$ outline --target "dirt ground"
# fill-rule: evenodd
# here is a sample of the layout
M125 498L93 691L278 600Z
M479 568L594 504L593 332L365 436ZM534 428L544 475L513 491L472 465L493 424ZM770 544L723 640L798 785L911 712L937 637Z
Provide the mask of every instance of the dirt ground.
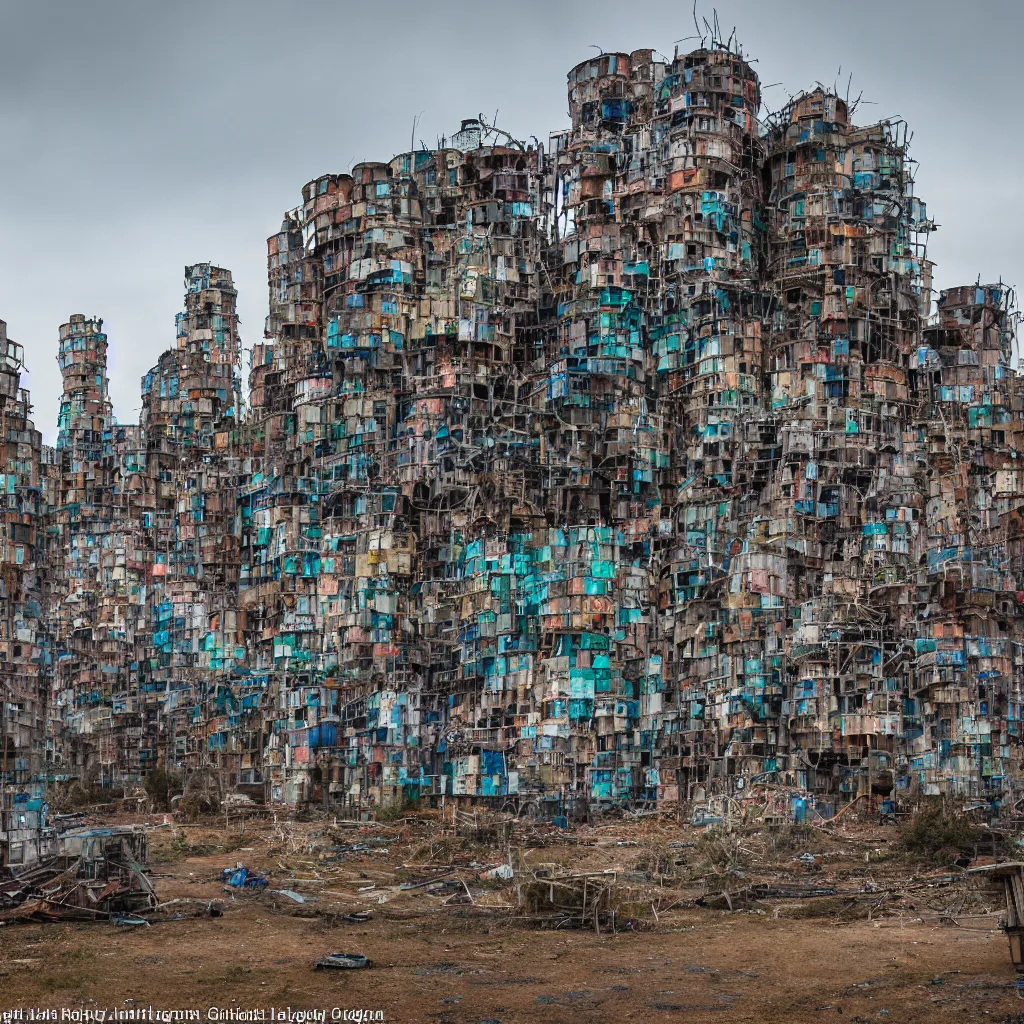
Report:
M912 874L917 889L872 901L873 913L850 901L755 900L729 911L694 904L700 847L689 830L668 826L641 834L627 823L591 832L581 845L535 834L531 860L562 864L561 871L611 864L626 880L646 874L665 896L652 899L652 913L623 916L616 932L544 927L544 922L520 920L513 912L514 882L477 882L486 846L473 839L433 841L426 826L351 829L342 836L331 828L258 822L245 827L157 828L152 834L151 870L161 901L177 900L143 927L75 923L15 924L0 928L0 1008L171 1009L228 1009L327 1010L382 1010L386 1021L430 1024L637 1021L758 1022L850 1021L927 1022L998 1021L1024 1024L1024 1000L1018 997L1006 939L996 927L997 902L975 892L968 901L942 873ZM852 830L816 843L818 863L809 878L850 891L863 889L863 875L881 892L895 892L893 878L906 876L909 866L888 856L876 832ZM458 863L474 905L449 907L426 887L402 890L397 879L420 878L429 863ZM221 872L241 862L270 876L267 890L239 892L225 887ZM368 971L313 971L314 960L329 952L361 952L373 961ZM680 853L650 870L650 849L670 839ZM341 913L372 910L368 923L345 923ZM377 848L338 853L337 849L376 837ZM302 905L277 890L305 893ZM797 864L788 848L775 863ZM224 910L220 916L207 916L210 900ZM959 910L945 915L931 908L950 904Z

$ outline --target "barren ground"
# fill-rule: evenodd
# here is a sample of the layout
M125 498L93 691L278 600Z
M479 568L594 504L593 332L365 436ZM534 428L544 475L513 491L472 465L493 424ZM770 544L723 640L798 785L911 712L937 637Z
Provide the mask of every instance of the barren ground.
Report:
M381 1009L387 1021L438 1024L641 1020L711 1022L757 1021L1024 1022L1006 939L995 927L998 901L939 870L922 871L887 852L893 830L849 825L843 834L796 839L820 857L810 870L797 864L791 847L769 856L760 833L745 840L749 855L744 876L837 885L842 892L878 888L879 899L762 900L731 912L693 905L705 888L701 847L666 848L668 842L694 842L695 832L669 823L617 824L589 829L573 840L548 828L512 837L517 850L529 847L526 864L553 863L562 871L616 867L634 911L651 896L654 911L621 916L616 933L551 928L515 918L515 885L479 882L469 863L497 863L477 839L437 838L437 827L423 822L332 831L330 823L249 822L243 835L237 826L172 826L152 832L151 868L161 900L197 900L169 906L146 928L101 923L14 924L0 929L0 1010L20 1007L110 1009L149 1005L163 1009L259 1008L330 1009ZM444 907L445 895L397 888L400 879L414 880L456 864L475 900L472 907ZM237 861L269 873L270 888L260 893L228 891L218 875ZM368 971L312 971L316 957L336 951L365 953L374 963ZM337 853L339 834L348 845L369 837L390 843L375 850ZM372 909L369 923L344 923L340 913ZM300 905L272 889L300 890L310 901ZM219 900L224 916L204 916L207 900Z

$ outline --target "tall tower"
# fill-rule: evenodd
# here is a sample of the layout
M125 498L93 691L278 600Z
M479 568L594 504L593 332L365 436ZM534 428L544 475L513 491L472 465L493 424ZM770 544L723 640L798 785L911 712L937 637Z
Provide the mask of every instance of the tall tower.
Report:
M909 585L920 562L917 520L927 486L910 429L921 397L908 388L908 366L919 344L931 285L925 246L930 226L923 205L915 196L906 125L895 120L857 128L843 98L820 88L795 98L769 125L766 171L773 300L767 351L771 406L779 426L779 461L773 473L771 543L786 554L786 592L792 644L786 667L782 738L791 751L792 780L825 780L859 771L863 785L872 769L895 752L910 702L901 655L905 643L903 587Z
M144 729L143 744L170 765L187 765L190 770L225 766L225 785L237 781L237 766L227 755L213 754L219 741L189 736L187 708L202 705L204 721L213 721L223 710L238 647L236 603L240 545L233 530L237 481L241 473L237 434L241 403L240 354L236 293L230 271L204 263L185 267L185 308L176 318L176 347L165 352L143 381L142 427L146 440L146 473L155 496L154 509L143 521L151 583L146 593L149 633L140 645L140 690L146 702L164 704L164 714L146 714L152 728Z
M112 529L112 415L107 376L107 338L100 319L75 313L59 329L58 361L63 380L57 440L58 502L51 523L58 552L52 617L57 644L56 702L72 735L86 738L109 715L111 677L103 672L103 632L99 623L102 591L101 556ZM115 756L103 742L89 738L71 744L66 749L82 768L97 769L102 782L113 778Z
M37 827L46 824L41 797L45 789L44 735L48 664L41 618L43 579L39 556L42 491L40 476L41 435L33 428L28 390L19 387L24 349L7 337L6 324L0 320L0 469L4 482L4 500L0 508L0 866L24 864L39 856Z
M229 423L233 426L240 414L240 342L236 306L237 294L230 271L206 263L185 267L185 310L176 317L177 348L185 357L189 371L188 382L191 390L200 392L193 428L200 434L195 440L201 447L209 434Z
M104 435L110 428L112 417L107 375L107 336L102 330L103 320L96 318L87 318L81 314L73 314L67 323L61 326L58 359L63 381L63 389L58 424L57 450L70 453L73 462L98 462L102 459Z

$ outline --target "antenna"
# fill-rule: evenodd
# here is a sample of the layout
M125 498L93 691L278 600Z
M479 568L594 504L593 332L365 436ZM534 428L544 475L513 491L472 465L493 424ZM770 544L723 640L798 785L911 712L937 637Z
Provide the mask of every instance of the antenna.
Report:
M410 151L415 150L415 136L417 124L422 114L426 110L422 110L414 117L410 135Z
M697 0L694 0L693 7L693 18L696 31L701 44L702 49L704 46L704 36L701 32L700 26L697 19Z

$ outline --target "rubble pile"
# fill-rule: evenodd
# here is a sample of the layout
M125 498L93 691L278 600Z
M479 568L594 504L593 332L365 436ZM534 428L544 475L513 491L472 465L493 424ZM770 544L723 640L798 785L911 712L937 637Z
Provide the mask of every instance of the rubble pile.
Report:
M143 829L93 829L67 833L58 840L56 853L7 879L0 879L0 926L17 922L87 921L108 920L118 924L140 924L140 915L157 909L156 893L143 865L146 859L147 837Z

